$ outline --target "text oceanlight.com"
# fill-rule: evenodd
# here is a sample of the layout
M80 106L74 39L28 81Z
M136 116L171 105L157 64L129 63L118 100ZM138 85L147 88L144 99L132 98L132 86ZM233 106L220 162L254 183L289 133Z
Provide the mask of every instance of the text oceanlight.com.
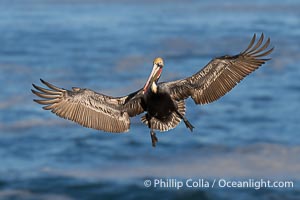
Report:
M256 179L238 180L222 179L224 178L210 180L206 179L193 179L191 178L183 180L182 179L168 178L164 179L160 178L156 178L154 179L150 179L144 180L144 186L148 188L148 187L159 188L165 188L176 189L178 190L182 188L252 188L256 190L263 188L294 188L294 181L289 181L260 179Z

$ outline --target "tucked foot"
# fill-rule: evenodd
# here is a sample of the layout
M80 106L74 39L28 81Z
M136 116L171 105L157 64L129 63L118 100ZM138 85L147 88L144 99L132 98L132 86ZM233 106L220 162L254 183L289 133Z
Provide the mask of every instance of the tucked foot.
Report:
M150 134L153 148L154 147L156 146L156 142L158 142L158 138L157 138L155 133L152 129L150 132Z

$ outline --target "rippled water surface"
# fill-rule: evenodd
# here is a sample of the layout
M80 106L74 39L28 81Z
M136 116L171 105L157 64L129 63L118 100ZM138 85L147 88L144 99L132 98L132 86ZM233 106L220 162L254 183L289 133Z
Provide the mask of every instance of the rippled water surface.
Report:
M300 104L300 3L296 1L241 1L237 2L209 1L129 1L75 0L54 1L46 0L10 1L2 0L0 4L0 163L0 199L154 199L234 199L299 199L300 161L299 116ZM156 148L152 148L148 128L140 122L140 116L133 118L130 132L123 134L112 134L85 128L57 117L49 112L44 111L32 101L31 84L36 83L42 78L64 88L79 87L88 88L113 96L125 95L142 87L150 72L153 58L159 55L165 59L165 66L161 81L169 81L192 75L215 57L227 54L235 54L246 48L253 34L263 33L269 37L275 49L271 56L272 60L248 77L222 99L209 105L195 106L192 100L187 100L187 118L196 127L191 134L182 122L175 130L158 134L159 142ZM251 188L185 188L179 189L144 187L145 178L174 178L181 180L203 178L210 181L222 178L240 180L250 179L281 180L294 180L294 188L265 188L258 190Z

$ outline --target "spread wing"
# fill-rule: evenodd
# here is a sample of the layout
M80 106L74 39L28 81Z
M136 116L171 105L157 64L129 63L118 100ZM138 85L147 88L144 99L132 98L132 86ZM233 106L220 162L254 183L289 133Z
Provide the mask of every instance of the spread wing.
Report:
M47 89L33 84L33 87L38 91L32 90L33 93L39 97L44 98L41 100L33 100L38 103L44 105L43 109L50 110L57 115L63 118L71 120L83 126L99 130L103 130L109 132L124 132L129 130L130 126L130 117L137 115L144 112L141 102L142 91L140 90L124 97L112 97L101 94L88 89L73 88L72 91L59 88L41 79L41 82L49 88Z
M170 82L162 83L162 86L168 87L173 98L179 100L187 98L190 96L192 97L196 104L206 104L214 101L218 99L227 93L245 77L258 68L267 61L270 60L262 57L269 55L273 50L274 48L268 49L270 42L269 37L263 45L264 35L262 34L258 41L255 44L256 38L255 33L248 47L244 51L237 55L233 56L225 56L216 58L211 61L201 70L192 76L185 79Z

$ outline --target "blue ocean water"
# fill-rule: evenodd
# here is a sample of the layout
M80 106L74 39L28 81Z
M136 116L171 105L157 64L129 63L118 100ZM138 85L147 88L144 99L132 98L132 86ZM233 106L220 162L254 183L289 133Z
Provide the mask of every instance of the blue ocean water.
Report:
M11 1L1 0L0 5L0 81L1 88L0 103L0 199L151 199L155 198L170 199L265 199L299 199L300 159L300 141L299 137L300 123L300 72L299 68L300 50L300 3L296 1L206 1L136 1L72 0L55 1L45 0ZM163 133L156 133L160 141L155 149L151 147L148 128L140 122L140 116L133 118L130 132L123 134L112 134L85 128L57 117L32 101L34 97L30 90L32 83L39 84L39 77L63 88L79 87L88 88L113 96L125 95L142 87L150 72L153 58L159 56L165 58L165 66L161 80L166 81L179 79L191 75L199 70L213 58L221 55L238 53L246 48L253 34L263 33L269 38L275 49L271 56L272 60L248 77L229 93L215 103L196 107L192 100L187 100L187 117L196 128L191 134L182 122L176 129ZM195 179L205 179L211 181L215 179L241 180L254 179L294 181L294 188L264 188L257 190L250 188L183 188L179 190L166 187L144 187L144 181L158 179L167 180L171 178L180 180Z

